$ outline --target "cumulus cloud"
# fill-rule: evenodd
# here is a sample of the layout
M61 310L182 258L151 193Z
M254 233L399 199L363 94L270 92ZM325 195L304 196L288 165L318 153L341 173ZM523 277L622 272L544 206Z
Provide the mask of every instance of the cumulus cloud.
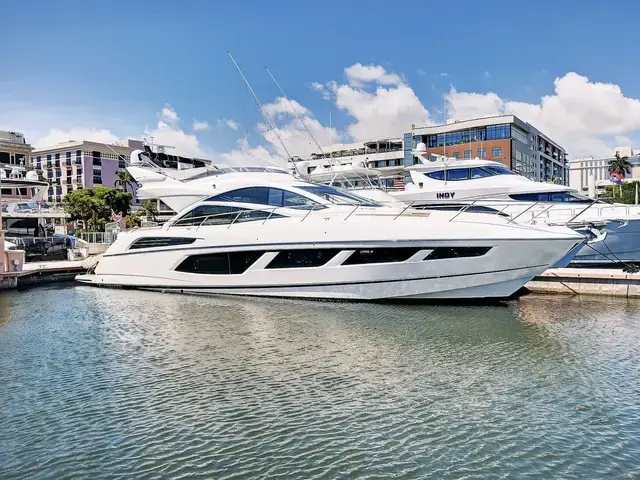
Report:
M369 83L375 83L381 85L398 85L403 83L400 77L394 73L388 73L381 65L364 65L357 63L345 69L345 72L349 85L353 87L362 87Z
M171 151L178 155L198 157L206 157L212 153L211 150L203 146L196 135L184 132L180 126L180 119L175 110L168 106L165 106L158 115L159 119L155 128L146 128L142 137L147 138L153 137L154 144L163 145L174 147ZM194 122L194 130L196 130Z
M259 130L270 145L275 154L279 158L281 163L287 156L283 143L292 156L307 156L319 150L315 142L306 130L308 129L321 146L328 145L332 142L342 142L343 136L334 128L328 128L315 119L309 109L292 99L288 102L285 98L277 97L274 102L263 106L265 111L277 128L277 131L273 131L264 124L259 124ZM296 111L300 118L296 117Z
M533 125L569 150L572 156L593 155L607 155L611 153L616 136L625 136L640 129L640 100L625 96L619 86L611 83L592 82L585 76L572 72L554 80L554 94L543 96L538 104L505 100L491 92L483 94L458 92L453 88L446 96L448 111L457 120L499 114L514 114Z
M367 140L388 137L397 137L402 135L404 125L408 123L424 125L433 123L428 112L416 95L412 88L405 83L398 74L388 72L381 66L355 64L345 69L347 84L338 84L334 82L327 83L326 87L331 93L331 97L339 109L344 110L354 121L346 127L348 136L355 140Z
M192 128L195 131L204 131L209 129L210 125L206 121L202 121L194 120Z
M231 119L223 118L222 119L218 119L217 122L218 127L227 127L233 130L238 130L239 126L239 123Z
M70 141L79 141L84 140L103 143L112 144L119 140L117 136L107 129L100 129L81 127L73 127L66 130L53 128L45 135L36 140L34 146L39 148L51 146Z
M167 105L163 107L159 115L160 120L168 124L175 124L179 121L179 117L174 109Z

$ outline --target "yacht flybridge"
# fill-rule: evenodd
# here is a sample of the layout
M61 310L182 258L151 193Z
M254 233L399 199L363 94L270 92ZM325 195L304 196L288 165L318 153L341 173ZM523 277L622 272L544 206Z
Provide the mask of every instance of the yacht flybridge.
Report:
M563 258L584 240L582 236L565 227L535 227L517 224L499 216L392 208L334 187L303 182L277 169L251 167L193 172L181 181L149 167L135 166L128 169L141 185L139 194L156 196L173 208L185 204L174 218L160 227L122 232L106 252L92 273L76 277L87 284L201 293L358 300L472 298L509 297L529 280Z

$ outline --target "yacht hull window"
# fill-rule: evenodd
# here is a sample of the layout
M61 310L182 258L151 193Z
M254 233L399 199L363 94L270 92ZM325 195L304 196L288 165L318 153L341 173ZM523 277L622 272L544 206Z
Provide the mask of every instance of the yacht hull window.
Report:
M219 253L194 255L188 257L176 267L176 271L188 273L224 275L235 274L242 274L266 252L263 251L243 251L239 252Z
M438 247L433 250L424 260L435 260L457 258L465 258L482 256L489 252L492 247Z
M196 238L174 237L143 237L134 241L129 248L129 250L173 246L190 244L195 242Z
M324 265L342 250L339 249L302 249L298 250L280 251L276 256L265 268L269 269L300 268L309 267L319 267Z
M407 260L421 249L420 248L406 247L400 247L396 248L385 248L359 249L354 252L342 265L352 265L378 263L402 262Z
M592 203L595 201L590 198L571 191L563 191L559 192L542 192L532 193L512 194L508 196L512 199L518 201L533 202L561 202L584 203Z

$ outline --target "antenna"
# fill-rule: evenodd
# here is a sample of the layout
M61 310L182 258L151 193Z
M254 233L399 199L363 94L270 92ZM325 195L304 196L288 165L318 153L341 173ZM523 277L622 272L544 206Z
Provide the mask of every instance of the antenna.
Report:
M320 151L320 153L324 153L321 146L315 137L309 129L304 121L303 117L298 113L293 104L283 90L273 75L265 65L265 69L272 79L280 91L291 107L296 116L303 126L309 135L313 140Z
M262 105L242 71L239 66L230 52L227 52L230 58L234 64L241 76L250 92L257 104L262 115L269 126L273 130L276 137L279 141L290 160L292 160L292 156L284 143L277 130L264 110Z

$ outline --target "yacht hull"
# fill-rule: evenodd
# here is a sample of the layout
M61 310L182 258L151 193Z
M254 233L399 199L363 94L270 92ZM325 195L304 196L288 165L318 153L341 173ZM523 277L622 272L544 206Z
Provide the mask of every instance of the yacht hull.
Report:
M606 235L603 240L589 244L584 245L573 259L572 264L600 264L624 262L633 263L640 263L640 219L633 219L626 221L617 221L609 223L603 230Z
M185 293L290 297L314 299L365 300L384 300L504 298L512 295L528 281L541 273L575 247L577 239L571 237L564 239L544 240L510 240L494 243L485 255L468 258L453 258L429 260L428 254L436 248L449 248L457 242L411 242L418 252L407 261L360 265L345 265L341 264L358 248L368 248L372 245L359 245L313 244L317 248L337 248L342 250L326 265L318 267L292 268L265 268L277 252L268 251L246 271L239 275L213 275L179 272L174 269L190 254L208 254L223 251L219 248L181 249L159 252L126 255L123 260L107 256L102 259L95 274L77 276L77 280L82 283L100 286L164 290ZM487 246L487 242L463 242L466 247Z

